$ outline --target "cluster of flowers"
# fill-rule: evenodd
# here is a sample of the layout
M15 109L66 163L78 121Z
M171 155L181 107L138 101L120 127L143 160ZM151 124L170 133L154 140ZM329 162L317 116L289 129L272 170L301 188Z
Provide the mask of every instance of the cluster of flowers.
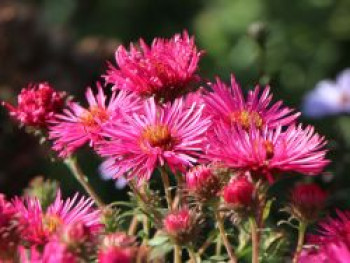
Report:
M23 89L18 98L18 107L3 103L10 113L22 125L38 129L51 141L60 158L71 160L77 150L87 144L104 159L104 169L116 179L125 176L145 215L144 230L144 239L141 246L137 246L137 239L120 232L106 234L106 228L100 219L110 210L98 198L86 181L80 181L101 208L93 208L93 199L75 198L62 201L60 194L48 208L42 209L37 199L19 198L9 202L2 198L0 212L0 236L6 237L0 244L0 255L4 258L29 255L45 262L79 262L97 257L99 262L136 262L136 251L147 250L149 236L159 237L159 231L165 233L174 247L174 262L180 262L186 255L180 256L183 248L187 248L192 262L197 262L203 254L204 246L196 252L199 229L205 227L203 209L209 208L220 234L230 262L237 262L240 256L232 241L227 236L223 220L233 217L232 224L239 225L246 221L250 222L252 253L252 262L256 263L264 256L259 253L269 199L267 193L269 186L288 172L309 175L319 175L329 162L326 158L325 139L314 131L314 127L297 124L299 113L283 105L282 101L274 102L269 87L262 89L258 86L245 95L233 76L229 86L219 79L201 88L202 79L198 72L198 64L203 52L198 50L192 38L185 32L170 39L155 39L149 47L142 39L137 45L131 44L129 50L122 46L117 49L115 55L117 66L111 64L103 77L104 85L97 83L97 94L89 87L86 92L86 99L88 104L85 108L73 100L65 101L65 94L54 90L46 82ZM302 249L306 226L316 220L325 203L327 194L316 184L299 184L292 191L287 211L299 222L299 242L294 257L295 262L311 262L311 257L320 263L319 258L331 258L340 251L350 257L347 227L350 217L345 213L339 212L339 218L321 225L321 235L308 238L312 249ZM155 199L149 182L160 178L163 182L167 208ZM76 167L76 162L66 162L79 180L81 171ZM139 217L135 216L136 230Z

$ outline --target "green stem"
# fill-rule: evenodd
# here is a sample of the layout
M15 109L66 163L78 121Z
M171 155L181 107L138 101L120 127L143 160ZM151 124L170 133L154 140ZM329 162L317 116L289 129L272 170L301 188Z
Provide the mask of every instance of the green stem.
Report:
M259 237L256 220L255 219L254 217L250 217L249 219L251 231L252 247L252 263L258 263L259 261Z
M308 225L304 222L300 222L298 230L298 241L296 251L293 259L293 263L297 263L304 244L305 234L307 226Z
M225 231L223 219L222 220L221 214L218 208L216 208L215 211L215 216L217 221L217 225L219 229L220 234L223 242L228 254L231 263L237 263L237 259L235 254L234 253L233 248L232 248L228 239Z
M191 263L197 263L197 255L194 251L193 248L189 247L187 249L190 257Z
M164 167L160 167L160 172L164 187L165 194L167 202L168 208L172 210L172 200L170 186L169 177Z
M177 245L174 245L174 263L182 263L182 255L181 246Z
M84 173L82 171L78 163L76 158L72 157L70 157L66 159L65 158L64 163L68 168L77 180L82 186L85 190L100 208L105 208L105 204L103 202L91 186L88 181L88 179Z

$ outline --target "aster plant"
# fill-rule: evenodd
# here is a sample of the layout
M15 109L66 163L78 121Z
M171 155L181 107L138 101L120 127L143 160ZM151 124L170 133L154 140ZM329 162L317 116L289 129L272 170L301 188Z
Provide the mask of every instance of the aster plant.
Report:
M86 88L86 103L79 104L75 99L65 99L65 94L44 83L29 86L23 89L17 99L18 105L14 106L7 102L2 103L10 114L21 126L40 131L41 136L51 143L56 162L63 162L83 187L89 198L76 193L73 197L63 198L57 182L38 180L21 196L9 200L0 195L0 260L7 262L117 262L121 263L142 262L244 262L327 262L331 258L343 262L341 258L349 258L350 248L348 231L350 219L348 212L338 212L338 219L329 219L320 224L318 234L306 235L309 226L317 221L324 211L328 194L315 183L300 183L291 188L282 211L290 216L288 223L299 230L287 229L269 219L271 208L279 205L270 188L286 178L305 178L312 180L321 174L330 161L326 157L327 140L312 127L298 123L300 113L278 101L274 101L271 86L261 88L258 84L253 90L243 91L233 75L229 86L217 77L215 84L204 82L199 70L199 63L204 52L197 48L194 38L185 31L168 39L156 38L149 46L142 39L137 43L131 43L128 51L123 45L118 47L115 54L116 63L110 63L97 88ZM85 145L101 157L100 170L114 180L123 180L129 190L129 199L106 204L91 185L79 164L77 153ZM289 242L294 233L299 235L297 243Z

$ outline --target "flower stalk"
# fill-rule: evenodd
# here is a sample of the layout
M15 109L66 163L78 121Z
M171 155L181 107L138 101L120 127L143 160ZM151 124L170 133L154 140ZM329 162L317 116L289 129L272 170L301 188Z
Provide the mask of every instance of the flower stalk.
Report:
M256 221L254 217L250 217L249 219L251 231L252 247L252 263L258 263L259 261L259 235Z
M104 203L89 183L88 180L87 176L83 173L78 163L77 159L73 157L69 157L64 160L64 163L68 168L74 176L84 189L95 202L98 207L101 208L105 208L105 204Z
M164 167L160 167L160 172L163 184L168 207L170 209L172 209L172 200L170 186L169 177Z
M298 241L296 251L293 259L293 263L297 263L301 252L304 244L306 228L307 228L307 223L303 222L300 222L298 229Z
M215 211L215 215L217 223L218 228L220 233L221 238L226 249L231 263L237 263L237 259L233 249L228 239L225 231L223 219L220 212L218 208L216 208Z

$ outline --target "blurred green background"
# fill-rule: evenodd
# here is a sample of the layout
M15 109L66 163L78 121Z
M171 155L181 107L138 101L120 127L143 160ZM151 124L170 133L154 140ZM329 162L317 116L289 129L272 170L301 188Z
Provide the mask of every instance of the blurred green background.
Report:
M0 99L14 101L16 95L26 83L47 80L60 90L66 90L82 100L85 87L94 83L106 68L106 60L112 60L114 51L119 43L127 44L142 37L149 43L155 36L168 37L185 29L195 35L198 46L206 52L200 64L201 73L209 82L216 74L228 81L230 73L234 73L244 88L250 88L258 82L270 83L276 98L285 100L286 104L299 109L304 95L321 79L331 78L350 64L350 0L301 0L291 1L269 0L93 0L35 0L30 1L2 0L0 4ZM26 134L10 121L5 110L0 109L0 191L10 195L19 194L34 176L41 175L59 180L65 193L82 190L62 164L49 162L46 149L38 146L36 139ZM350 120L348 116L340 116L314 121L304 118L303 122L314 124L320 133L325 134L329 140L330 157L334 161L318 179L332 194L330 206L350 207L350 176L347 170L350 166ZM115 189L113 182L100 179L97 169L100 159L85 148L80 153L80 163L103 198L109 201L120 198L126 192ZM275 186L276 191L283 191L293 179L286 179Z

